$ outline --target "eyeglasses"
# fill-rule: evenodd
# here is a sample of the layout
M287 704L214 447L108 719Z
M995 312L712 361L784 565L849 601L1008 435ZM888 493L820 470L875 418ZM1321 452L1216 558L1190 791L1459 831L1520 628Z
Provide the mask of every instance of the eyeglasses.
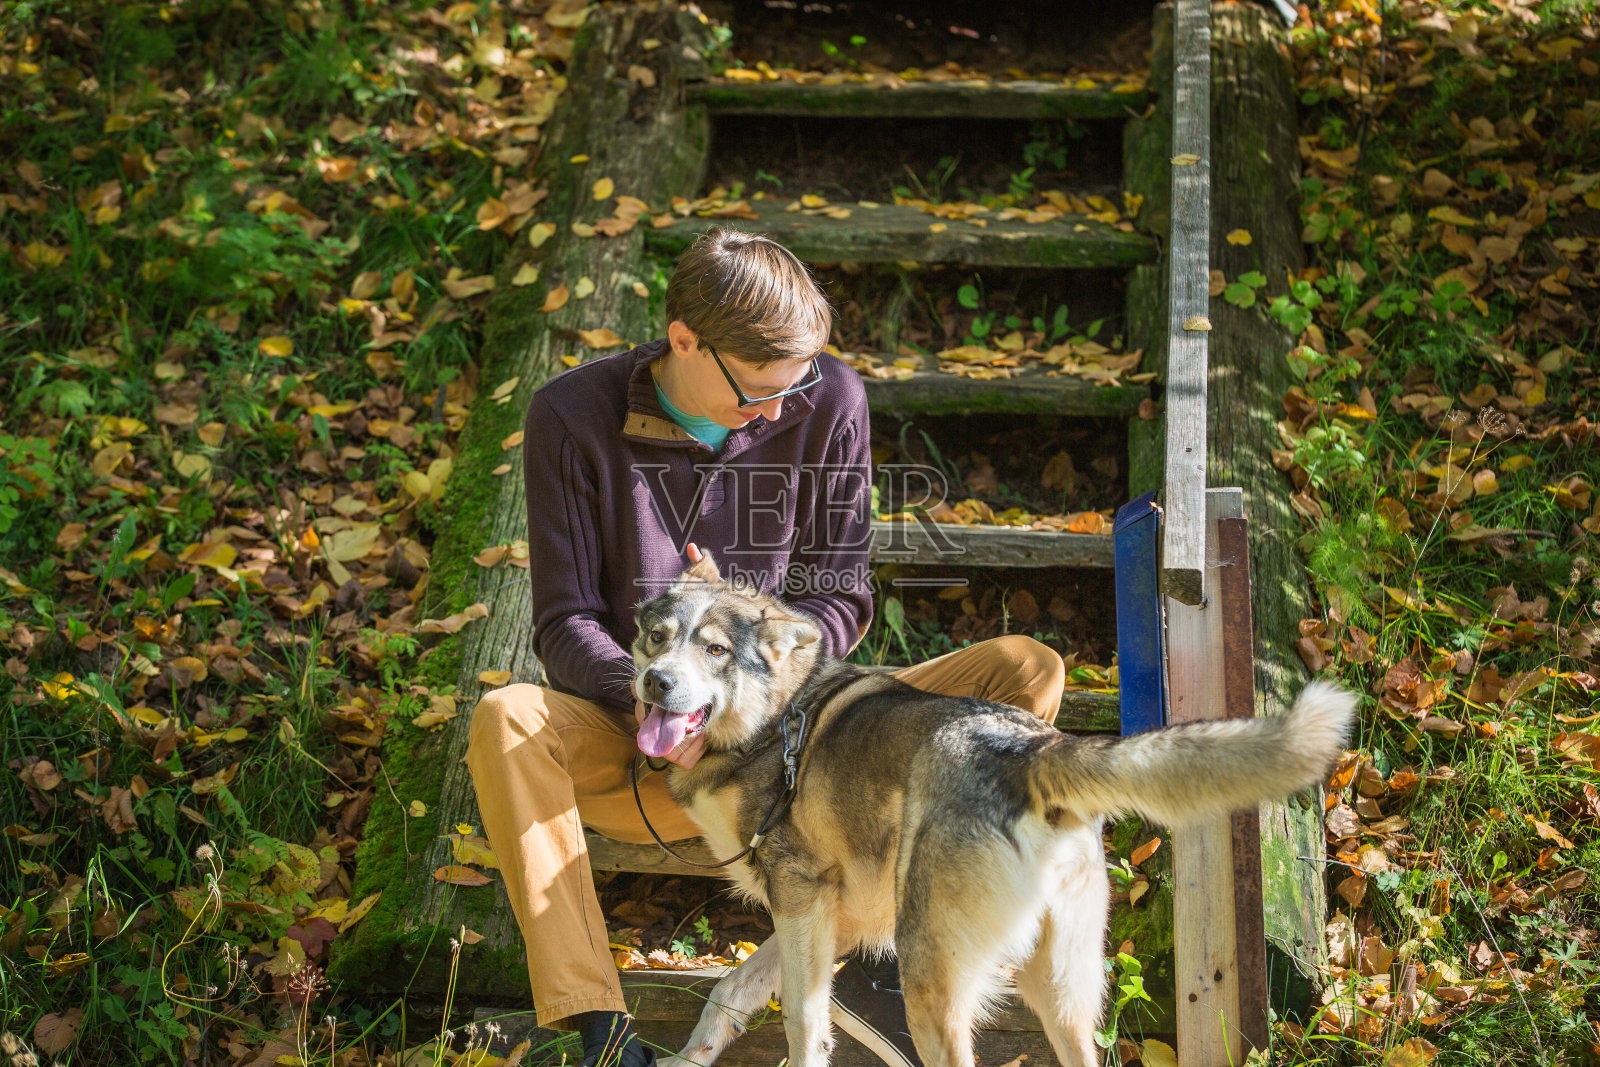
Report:
M739 407L750 407L804 391L818 384L822 379L818 358L814 356L811 361L810 376L799 384L790 388L763 397L751 398L744 394L712 346L701 341L701 345L710 353L735 394Z

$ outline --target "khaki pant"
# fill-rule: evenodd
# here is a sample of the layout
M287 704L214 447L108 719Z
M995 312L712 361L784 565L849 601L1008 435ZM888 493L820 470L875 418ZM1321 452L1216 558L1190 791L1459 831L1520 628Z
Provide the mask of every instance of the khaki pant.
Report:
M620 841L643 844L651 841L634 802L628 771L637 754L635 718L579 698L529 684L515 684L485 694L473 709L466 762L473 778L485 833L497 859L526 947L529 976L540 1026L569 1029L568 1016L592 1010L627 1011L587 858L583 826ZM978 697L1020 707L1052 722L1058 712L1066 674L1061 656L1030 637L1013 635L982 642L895 673L910 685L942 695ZM698 836L698 828L669 795L664 772L640 777L640 794L651 823L668 842Z

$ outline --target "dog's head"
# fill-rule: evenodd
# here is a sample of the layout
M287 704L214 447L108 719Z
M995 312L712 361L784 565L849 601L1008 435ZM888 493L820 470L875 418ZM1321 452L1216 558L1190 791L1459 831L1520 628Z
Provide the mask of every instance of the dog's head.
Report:
M806 678L820 651L820 631L813 621L786 609L778 600L723 580L710 554L704 553L664 593L640 605L636 614L638 635L631 647L635 665L633 693L647 705L647 716L637 735L640 749L650 756L665 756L686 738L704 731L708 749L725 750L738 746L768 727Z

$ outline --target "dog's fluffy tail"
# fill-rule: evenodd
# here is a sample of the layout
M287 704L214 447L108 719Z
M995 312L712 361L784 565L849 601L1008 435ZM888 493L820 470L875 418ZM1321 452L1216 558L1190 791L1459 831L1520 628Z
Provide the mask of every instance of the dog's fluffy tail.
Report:
M1030 785L1041 815L1064 809L1085 818L1131 811L1158 824L1173 826L1278 798L1320 782L1342 750L1352 728L1356 700L1351 693L1329 682L1316 682L1306 687L1287 714L1245 719L1219 720L1182 724L1121 739L1063 736L1040 751L1031 770Z

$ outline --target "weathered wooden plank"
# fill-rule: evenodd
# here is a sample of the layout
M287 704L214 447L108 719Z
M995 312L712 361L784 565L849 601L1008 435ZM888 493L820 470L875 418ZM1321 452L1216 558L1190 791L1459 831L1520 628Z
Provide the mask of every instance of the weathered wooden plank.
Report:
M356 866L359 891L383 893L374 913L334 947L333 975L363 988L409 987L413 992L440 992L453 980L458 996L528 994L525 948L500 878L483 887L459 887L437 881L432 872L452 862L448 828L459 822L481 827L470 775L464 763L472 706L486 689L479 672L505 669L517 683L543 680L528 637L533 627L529 584L486 572L470 562L483 545L525 538L527 514L521 475L494 477L490 470L502 462L520 465L519 450L503 451L500 442L520 425L533 390L563 368L559 357L571 351L575 330L608 327L633 338L650 335L650 310L631 287L650 278L640 233L584 240L570 233L566 221L592 219L609 211L591 196L592 183L602 175L613 179L617 192L659 202L693 192L703 179L708 119L679 105L687 56L705 29L689 14L634 6L592 10L576 40L565 91L546 133L533 180L550 188L544 217L562 221L556 235L535 251L526 240L512 244L501 268L479 358L485 381L521 380L509 403L497 406L484 391L468 419L443 512L451 518L435 545L424 614L440 618L479 600L489 606L489 616L430 650L421 663L421 680L441 690L453 685L461 713L436 733L391 730L384 744L384 783L368 819ZM582 277L598 280L594 294L549 315L537 311L547 290ZM449 943L463 925L483 935L452 979ZM649 90L623 76L630 64L652 64L659 82ZM508 280L527 261L541 268L539 285L515 288ZM411 800L422 801L427 814L413 819L405 811ZM666 45L652 51L641 47L651 37ZM589 156L584 166L568 162L579 153Z
M620 975L637 1031L662 1056L676 1053L686 1042L722 969L699 971L625 971ZM1003 1010L1000 1022L977 1032L974 1049L981 1064L1007 1063L1025 1054L1030 1062L1047 1063L1053 1061L1049 1045L1032 1014L1012 999ZM788 1047L781 1017L775 1013L733 1042L717 1061L719 1067L773 1067L788 1058ZM504 1057L518 1041L529 1040L535 1049L551 1048L566 1035L538 1028L532 1012L514 1013L483 1007L475 1013L480 1029L491 1019L501 1028L488 1051ZM829 1061L837 1067L882 1067L882 1061L836 1026L836 1044ZM540 1063L554 1060L530 1057L525 1063ZM1019 1025L1032 1020L1033 1026Z
M717 981L734 968L711 967L692 971L634 970L621 972L624 991L637 1018L665 1022L694 1022L698 1020L708 995ZM983 1029L992 1031L1039 1032L1042 1028L1037 1016L1013 993L1005 997L993 1017Z
M1140 199L1139 209L1133 218L1137 228L1165 239L1170 229L1173 79L1172 54L1173 47L1171 2L1158 4L1153 10L1148 90L1155 105L1126 123L1123 132L1123 188Z
M1061 712L1054 723L1062 731L1086 733L1094 732L1117 733L1121 725L1117 693L1105 693L1077 690L1067 690L1063 695Z
M842 203L852 214L843 220L786 211L787 200L751 201L756 219L687 217L665 228L648 230L644 236L648 247L673 254L687 247L700 232L715 226L726 226L764 234L785 245L803 260L815 263L888 263L895 262L954 263L974 266L1074 268L1129 267L1155 259L1156 243L1145 234L1122 231L1082 216L1068 215L1043 223L989 220L986 226L937 218L911 206L884 204L874 208Z
M1171 5L1162 3L1153 10L1149 86L1156 105L1124 127L1123 184L1129 193L1142 199L1134 220L1139 229L1165 239L1170 229L1172 64ZM1129 273L1126 292L1127 348L1144 350L1141 369L1158 375L1154 393L1159 396L1167 373L1167 342L1166 291L1169 266L1165 252L1157 262L1136 267ZM1153 416L1130 420L1128 428L1129 479L1128 492L1130 500L1161 486L1165 460L1164 411L1158 402Z
M687 99L715 115L750 115L851 118L996 119L1079 119L1122 118L1143 108L1149 95L1141 85L1120 91L1112 84L1083 90L1059 82L1021 81L906 82L893 86L877 82L803 83L781 80L753 83L716 80L690 84Z
M973 526L913 521L873 521L871 559L875 562L894 562L929 565L1008 567L1072 567L1109 568L1113 566L1114 540L1108 535L1028 530L1002 526Z
M863 377L870 409L875 414L905 417L919 415L1000 413L1025 414L1061 414L1078 416L1125 418L1137 412L1141 401L1149 396L1148 386L1136 384L1105 386L1071 375L1050 374L1040 365L1027 365L1013 377L981 380L935 371L919 371L906 378L887 380Z
M1263 912L1260 820L1258 811L1250 810L1231 814L1236 957L1239 976L1239 1029L1251 1048L1268 1049L1269 993ZM1245 517L1224 517L1217 522L1216 562L1217 608L1223 633L1222 668L1226 718L1251 718L1256 716L1254 686L1254 637L1250 607L1251 587L1248 522Z
M706 869L678 860L654 843L637 844L615 841L586 828L585 832L591 869L597 871L618 871L719 877L719 869ZM675 851L697 863L711 863L717 859L700 838L668 843Z
M1171 238L1168 246L1169 266L1168 342L1166 384L1166 453L1163 492L1163 593L1183 604L1197 605L1204 594L1206 451L1206 394L1210 225L1209 138L1210 40L1206 0L1176 0L1174 19L1172 150L1171 165Z
M1229 1049L1238 1050L1239 998L1231 819L1221 814L1172 830L1173 912L1173 946L1179 1062L1194 1067L1223 1067L1230 1063ZM1225 703L1222 664L1224 652L1222 619L1215 602L1216 575L1204 579L1213 601L1193 607L1167 597L1169 721L1174 724L1224 717ZM1208 545L1216 546L1216 520L1239 514L1243 498L1237 489L1209 491L1205 529Z
M1244 310L1218 298L1210 303L1214 330L1210 356L1208 460L1214 483L1242 487L1249 520L1253 594L1255 696L1258 713L1279 712L1290 704L1307 677L1294 647L1298 620L1312 614L1309 580L1295 543L1303 524L1289 503L1290 484L1270 463L1271 450L1281 447L1275 424L1282 416L1281 399L1291 380L1284 356L1295 340L1262 310L1268 299ZM1283 279L1304 267L1300 230L1296 95L1284 30L1272 13L1253 5L1219 4L1212 8L1213 58L1211 97L1213 139L1211 263L1232 279L1256 269L1271 280L1265 298L1283 291ZM1321 866L1301 858L1322 856L1320 790L1261 807L1263 890L1271 985L1278 1010L1300 1010L1315 1001L1315 988L1325 960L1323 932L1327 902ZM1225 235L1235 229L1246 229L1254 238L1249 246L1227 244Z
M1063 694L1060 709L1054 723L1058 730L1077 733L1116 733L1119 727L1119 708L1118 695L1114 693L1067 689ZM900 669L895 665L872 665L865 669L886 672Z

